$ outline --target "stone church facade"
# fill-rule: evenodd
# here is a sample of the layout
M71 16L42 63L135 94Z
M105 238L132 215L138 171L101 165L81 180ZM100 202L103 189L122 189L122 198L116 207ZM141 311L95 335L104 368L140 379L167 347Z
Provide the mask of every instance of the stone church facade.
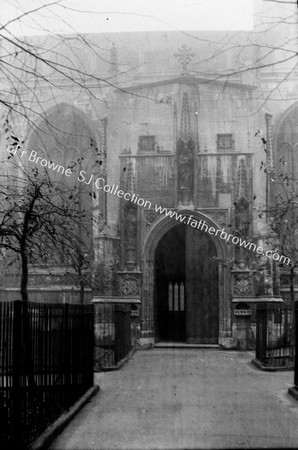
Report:
M298 105L292 98L292 92L298 84L296 72L280 86L280 102L261 100L284 75L276 68L240 75L236 71L229 76L213 76L227 64L233 64L233 58L222 53L221 57L197 66L195 62L198 55L205 61L213 51L205 42L212 34L198 34L196 40L175 32L115 34L110 39L109 62L104 69L112 83L103 90L101 102L86 94L75 95L67 93L48 105L47 115L67 136L59 146L52 139L42 139L42 131L29 133L28 148L65 164L75 155L87 161L81 181L93 195L86 198L86 204L95 219L92 231L94 267L94 284L86 289L85 301L127 303L131 305L133 325L140 345L152 345L157 342L176 341L192 344L219 345L228 348L253 348L255 335L255 304L270 298L288 298L287 284L281 286L278 265L272 260L227 241L209 230L217 229L265 248L268 236L266 221L257 214L259 206L267 203L270 195L269 183L259 166L266 156L262 142L256 135L257 129L262 129L269 158L281 150L295 158ZM78 302L78 289L67 280L62 265L49 275L37 267L31 269L29 289L30 298ZM1 298L16 296L16 278L12 275L2 280ZM93 148L98 150L100 164L94 172ZM193 226L194 222L206 224L199 230ZM90 90L98 95L97 87L90 84ZM106 37L97 35L100 43Z
M129 202L119 201L120 233L122 249L120 256L119 296L135 296L140 315L141 339L148 343L157 340L180 340L192 343L216 344L231 339L232 319L231 291L232 275L228 261L233 258L234 250L221 239L191 228L156 211L156 206L165 207L183 216L205 221L208 226L230 230L234 221L232 208L235 203L241 205L241 215L249 220L240 222L246 236L250 236L253 165L253 155L246 143L249 139L244 122L237 121L237 107L248 113L252 87L228 82L223 93L222 82L207 83L203 80L198 80L185 72L177 78L132 87L131 105L124 107L128 95L117 94L117 110L122 115L115 119L115 125L125 119L130 125L130 133L123 145L123 133L116 135L109 146L120 149L118 157L121 177L119 181L124 192L134 192L143 199L151 202L152 208L137 207ZM147 97L154 100L147 105ZM238 262L246 267L245 261Z

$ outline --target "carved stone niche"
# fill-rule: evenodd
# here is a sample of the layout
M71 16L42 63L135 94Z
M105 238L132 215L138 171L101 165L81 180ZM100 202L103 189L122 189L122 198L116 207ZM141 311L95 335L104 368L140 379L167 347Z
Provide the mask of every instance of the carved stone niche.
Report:
M124 257L125 267L129 270L134 270L136 266L137 241L137 206L130 202L126 202L123 206L123 214L124 244L125 252Z
M233 297L255 297L255 287L254 272L245 270L247 271L234 270L232 273L232 289Z
M216 223L219 227L224 228L228 227L228 210L226 209L207 209L203 208L205 209L200 209L201 212L205 214Z
M194 189L194 144L191 139L185 142L180 139L177 145L178 174L178 197L179 201L182 205L187 206L193 203Z
M158 219L158 215L154 210L151 210L147 211L143 211L143 221L146 234L151 229L153 225Z
M131 273L133 272L122 271L124 272L118 272L119 282L119 295L123 296L132 297L140 297L141 291L141 272L137 272Z

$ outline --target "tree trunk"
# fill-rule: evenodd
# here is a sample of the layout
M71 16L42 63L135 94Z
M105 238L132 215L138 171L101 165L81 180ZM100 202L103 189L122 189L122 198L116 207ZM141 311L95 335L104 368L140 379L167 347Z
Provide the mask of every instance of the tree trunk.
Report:
M24 307L22 308L23 340L24 362L28 383L29 389L35 386L34 371L34 365L32 353L31 325L31 321L28 302L28 292L27 288L28 280L28 260L26 252L26 247L27 246L23 245L21 255L22 268L21 279L21 292L22 300L24 303Z
M80 304L84 304L84 282L82 273L81 260L80 263L78 267L79 282L80 286Z
M295 265L292 265L290 269L290 277L289 279L290 291L291 307L294 308L295 302L295 294L294 287L295 269Z
M81 279L80 284L80 303L83 304L84 304L84 283Z
M21 253L22 272L21 275L21 295L22 299L24 302L28 302L28 292L27 288L28 282L28 260L25 249L23 249Z

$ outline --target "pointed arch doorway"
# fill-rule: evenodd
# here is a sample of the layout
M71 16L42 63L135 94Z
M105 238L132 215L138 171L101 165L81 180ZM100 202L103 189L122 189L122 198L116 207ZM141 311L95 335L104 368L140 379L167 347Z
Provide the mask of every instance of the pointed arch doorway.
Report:
M206 233L182 224L178 224L166 231L157 244L154 259L154 277L155 331L157 340L207 344L218 344L219 317L219 293L217 251L213 241Z

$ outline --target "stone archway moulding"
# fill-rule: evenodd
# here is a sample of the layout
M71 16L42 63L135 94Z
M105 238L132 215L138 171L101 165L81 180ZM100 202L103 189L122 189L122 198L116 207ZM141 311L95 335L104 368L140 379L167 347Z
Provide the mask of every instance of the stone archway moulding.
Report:
M180 223L176 219L162 217L159 221L155 223L144 243L143 249L142 270L142 308L141 337L140 341L141 345L153 345L155 340L154 329L154 259L155 251L160 240L166 232ZM219 344L222 344L226 339L230 339L232 334L230 306L230 271L227 263L229 255L228 249L226 244L222 239L208 234L215 246L218 258L219 294ZM191 215L196 221L204 220L208 227L220 228L216 223L207 216L199 211L189 210L179 210L179 214L189 217Z
M30 127L27 138L27 142L29 142L35 131L46 117L50 115L55 112L58 108L67 108L71 110L75 114L81 118L86 124L86 126L90 128L96 142L99 143L101 137L99 132L97 128L93 122L87 114L83 111L69 103L65 102L54 104L48 107L44 112L43 117L40 118L36 126L37 127Z
M281 126L289 115L296 109L298 110L298 101L297 101L285 109L280 115L276 121L276 122L273 127L274 128L273 137L273 142L274 150L276 150L278 134L279 134L280 128Z
M105 134L105 130L103 129L100 131L99 129L86 113L77 107L65 101L56 104L52 104L44 111L42 115L37 122L35 127L31 127L28 131L28 136L27 141L29 150L31 146L30 143L36 131L41 129L41 124L49 117L57 111L60 110L66 109L70 112L75 116L82 120L85 131L85 127L92 140L94 139L95 144L98 149L101 149L102 143L102 138ZM104 228L105 224L106 206L105 202L106 200L106 195L103 200L104 205L100 210L99 203L99 197L97 197L97 203L92 199L92 207L93 215L97 214L97 233ZM81 148L80 150L80 156L84 156ZM57 127L55 130L58 134L60 130ZM91 189L95 190L94 189L93 184L91 184ZM99 215L99 211L104 212ZM106 147L102 150L106 151ZM85 162L89 160L85 158Z

